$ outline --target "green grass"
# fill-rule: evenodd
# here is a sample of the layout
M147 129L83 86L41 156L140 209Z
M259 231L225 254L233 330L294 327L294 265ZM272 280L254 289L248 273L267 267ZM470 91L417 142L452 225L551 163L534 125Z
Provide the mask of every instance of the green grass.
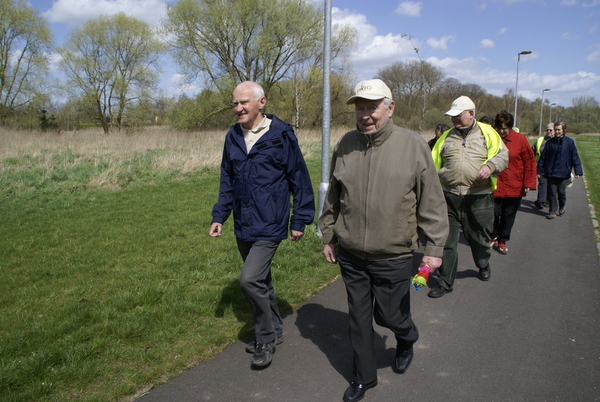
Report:
M211 217L210 213L218 191L218 173L213 171L190 177L185 181L163 180L153 185L135 183L120 191L96 190L68 194L53 190L54 194L34 197L27 193L0 198L0 271L4 279L0 282L0 401L112 401L135 394L141 387L157 385L222 350L227 344L247 338L252 332L252 316L237 284L241 262L232 231L232 220L225 224L223 237L214 239L207 235ZM297 306L335 278L339 267L324 262L313 224L301 242L283 241L273 263L273 274L280 308L285 312ZM314 184L319 185L319 160L311 160L310 167Z
M220 351L228 344L245 339L252 333L252 316L237 284L241 262L232 231L232 220L225 223L223 237L214 239L207 235L211 217L210 213L218 192L218 172L213 167L182 176L178 170L161 170L153 166L157 151L141 154L115 168L96 161L88 163L80 155L66 151L55 155L46 155L44 161L53 160L53 165L48 167L35 157L6 158L0 162L4 167L0 193L0 316L0 400L4 402L30 401L116 401L129 399L141 389L156 386ZM338 267L324 262L321 245L312 224L302 242L283 241L273 263L273 273L279 305L283 312L294 308L328 284L338 275ZM600 137L576 137L595 211L600 211ZM121 175L120 190L89 190L88 182L103 169L111 169ZM320 180L320 157L315 143L308 163L315 191Z
M600 152L600 136L578 136L575 137L577 149L583 164L585 178L590 194L590 200L594 207L596 214L600 214L600 159L598 156Z

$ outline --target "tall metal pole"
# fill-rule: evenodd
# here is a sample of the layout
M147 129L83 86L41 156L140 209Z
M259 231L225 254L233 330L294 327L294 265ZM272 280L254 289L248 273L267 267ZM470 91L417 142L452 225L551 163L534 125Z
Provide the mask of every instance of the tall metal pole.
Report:
M528 50L526 50L519 53L518 54L517 69L516 76L515 97L514 113L513 114L514 122L514 126L517 127L517 113L518 93L518 81L519 71L520 55L522 55L531 54L532 52Z
M542 91L541 108L540 113L540 117L539 130L538 137L541 137L541 132L542 122L543 112L544 96L546 91L550 91L550 89L543 89Z
M552 109L554 105L555 107L556 103L552 103L551 105L550 103L550 109L549 122L548 124L552 123Z
M330 80L331 58L331 26L332 0L324 0L324 41L323 50L324 54L323 63L323 91L322 95L323 99L322 108L323 113L322 120L322 150L321 173L321 181L319 185L318 196L318 218L322 213L325 196L329 185L330 155L330 118L331 114L330 103ZM318 234L322 233L318 229Z

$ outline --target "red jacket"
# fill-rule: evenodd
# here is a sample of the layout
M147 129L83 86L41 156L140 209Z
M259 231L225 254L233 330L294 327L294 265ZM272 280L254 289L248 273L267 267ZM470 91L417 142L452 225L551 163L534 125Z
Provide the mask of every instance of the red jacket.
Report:
M517 198L526 196L525 188L536 189L536 163L535 156L528 141L524 135L511 130L507 136L502 139L509 151L509 160L508 167L503 171L498 174L497 188L494 192L494 198Z

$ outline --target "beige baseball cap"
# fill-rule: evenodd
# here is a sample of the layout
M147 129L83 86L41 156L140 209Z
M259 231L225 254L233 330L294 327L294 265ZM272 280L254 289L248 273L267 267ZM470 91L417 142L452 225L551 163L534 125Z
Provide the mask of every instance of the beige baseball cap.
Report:
M465 96L461 96L454 101L451 106L451 109L444 114L451 116L457 116L466 110L475 110L475 105L469 97Z
M371 100L377 100L385 98L393 99L391 91L387 85L380 79L363 80L357 84L354 90L355 95L349 98L346 103L349 105L355 103L357 98L361 98Z

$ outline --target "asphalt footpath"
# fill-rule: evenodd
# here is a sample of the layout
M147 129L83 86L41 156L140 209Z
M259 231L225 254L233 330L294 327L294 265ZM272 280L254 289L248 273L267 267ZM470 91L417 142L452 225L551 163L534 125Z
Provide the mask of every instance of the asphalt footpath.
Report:
M508 246L508 255L502 255L494 251L491 260L492 274L489 282L479 281L467 243L462 239L459 247L459 270L453 292L438 299L428 298L426 289L419 291L411 290L412 315L421 335L415 346L415 357L408 371L401 376L393 372L391 366L395 353L395 338L389 330L376 326L376 345L378 357L378 386L366 392L365 402L406 401L600 401L600 370L599 257L583 181L579 179L568 189L566 214L553 220L545 219L546 212L534 208L535 192L523 199ZM256 372L250 368L251 355L245 352L243 343L232 344L212 359L201 363L139 398L137 402L248 401L277 402L303 402L340 401L352 378L352 354L348 336L346 293L342 281L338 280L285 317L284 342L278 346L271 367Z

